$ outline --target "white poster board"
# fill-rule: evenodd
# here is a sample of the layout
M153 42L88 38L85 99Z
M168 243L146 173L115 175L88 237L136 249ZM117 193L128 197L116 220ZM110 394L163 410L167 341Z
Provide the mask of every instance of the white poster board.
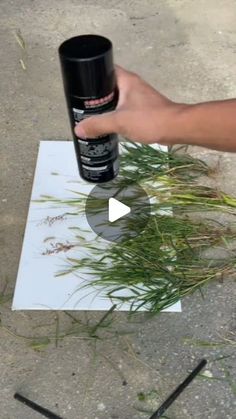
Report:
M84 230L88 230L86 239L94 241L96 236L88 225L85 214L75 216L67 214L73 212L73 207L64 205L53 205L49 203L32 202L39 199L41 195L50 195L62 199L74 196L69 190L76 190L88 195L94 185L86 182L79 177L73 143L68 141L41 141L38 156L32 192L19 267L12 308L14 310L108 310L115 303L104 297L102 292L98 294L98 289L91 286L83 288L84 281L95 279L87 276L83 273L71 274L59 277L54 275L67 266L66 258L83 256L85 251L82 245L63 251L58 251L62 244L66 245L72 242L73 235L69 227L75 226ZM181 305L180 301L164 311L181 312ZM124 311L130 309L127 303L117 308ZM104 247L110 244L104 241ZM53 222L49 221L55 217Z

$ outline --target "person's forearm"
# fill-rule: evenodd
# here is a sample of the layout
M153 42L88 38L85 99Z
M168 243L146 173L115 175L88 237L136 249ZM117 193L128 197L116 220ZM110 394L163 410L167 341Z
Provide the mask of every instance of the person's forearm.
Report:
M119 93L119 99L117 107L115 111L92 117L85 119L75 127L75 133L80 138L94 138L112 133L117 133L128 139L146 144L159 143L167 145L181 144L194 145L225 151L232 151L236 152L236 99L203 103L194 105L180 104L174 102L159 92L139 77L138 75L118 67L116 68Z
M175 144L186 144L207 147L218 150L229 151L236 151L236 99L219 101L203 103L192 105L179 105L174 118L170 119L170 124L164 137L162 143Z

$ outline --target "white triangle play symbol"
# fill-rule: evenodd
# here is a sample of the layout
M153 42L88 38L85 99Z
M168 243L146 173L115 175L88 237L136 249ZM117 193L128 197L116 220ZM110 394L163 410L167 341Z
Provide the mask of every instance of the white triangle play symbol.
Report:
M113 222L117 220L130 213L131 211L130 207L129 207L121 202L114 198L109 198L108 215L109 222Z

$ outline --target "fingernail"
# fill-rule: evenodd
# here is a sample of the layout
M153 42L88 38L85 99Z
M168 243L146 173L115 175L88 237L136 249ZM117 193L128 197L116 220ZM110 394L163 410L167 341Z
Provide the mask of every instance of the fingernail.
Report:
M79 124L75 126L74 131L77 136L82 139L86 139L86 135L84 130Z

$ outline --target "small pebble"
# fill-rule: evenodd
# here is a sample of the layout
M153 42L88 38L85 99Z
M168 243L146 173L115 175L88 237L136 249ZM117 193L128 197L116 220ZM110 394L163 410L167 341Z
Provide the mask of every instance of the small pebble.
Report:
M104 411L105 410L105 406L104 403L100 402L102 403L99 403L97 407L98 411Z
M204 376L210 378L214 377L213 376L212 372L208 370L206 370L201 374Z

